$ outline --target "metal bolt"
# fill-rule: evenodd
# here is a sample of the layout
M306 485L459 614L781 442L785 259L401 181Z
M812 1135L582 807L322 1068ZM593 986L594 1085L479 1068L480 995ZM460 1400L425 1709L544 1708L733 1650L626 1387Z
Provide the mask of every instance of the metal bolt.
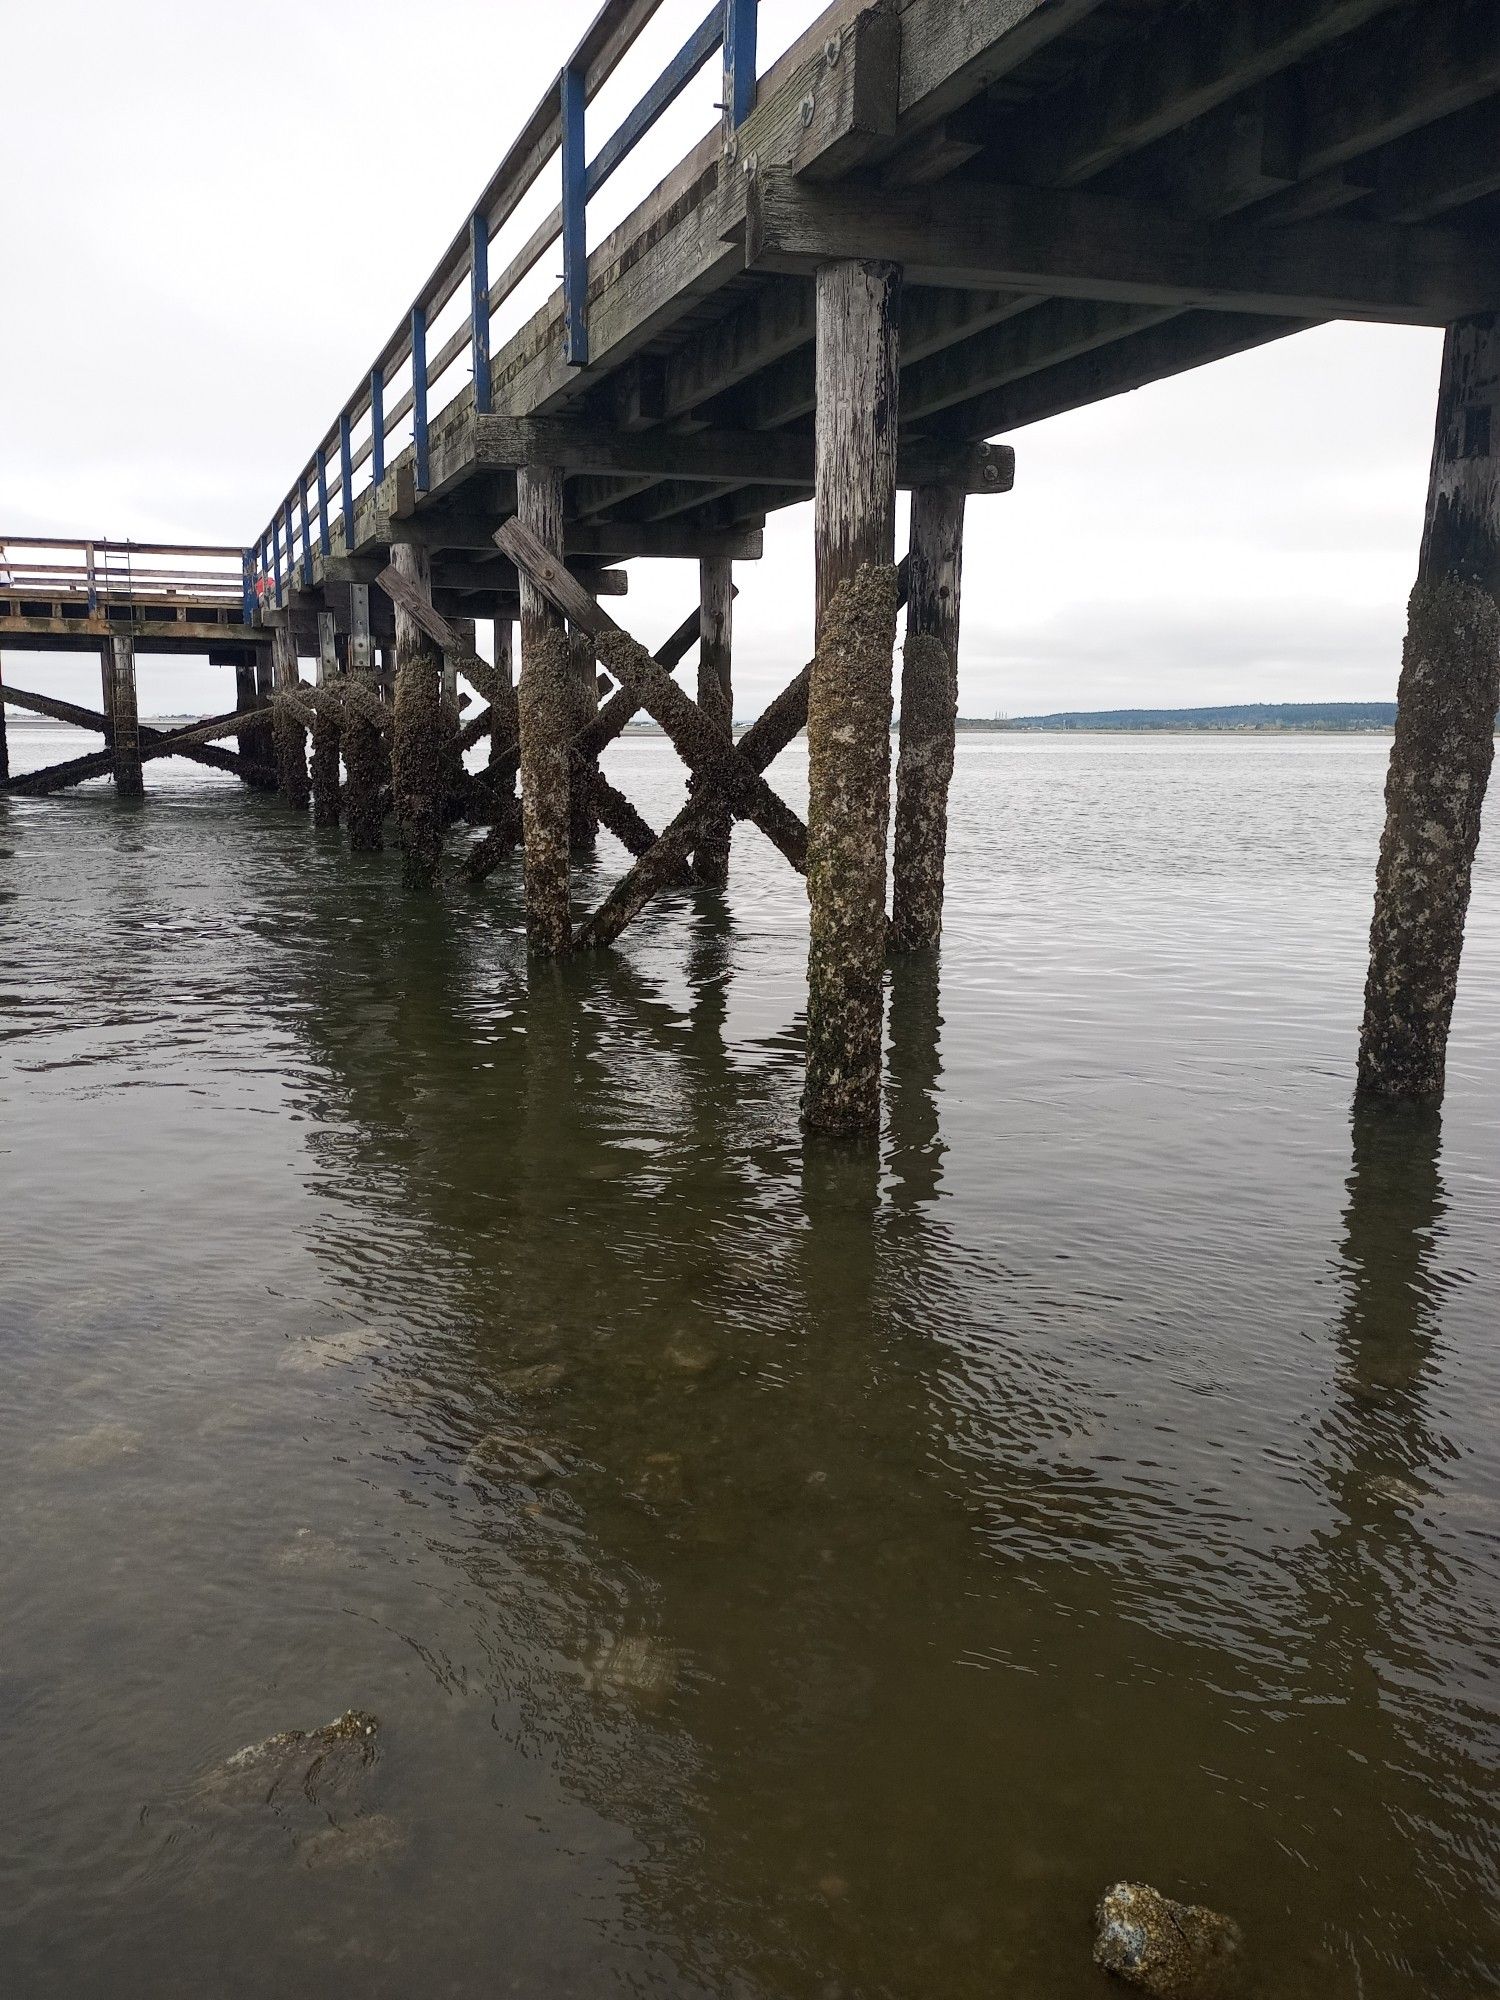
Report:
M825 45L825 60L830 67L836 65L840 58L841 52L841 38L837 34L829 37Z
M737 133L731 132L727 137L725 144L725 156L732 165L738 158L738 140Z
M815 113L815 99L810 92L802 101L800 106L801 122L804 128L811 126Z

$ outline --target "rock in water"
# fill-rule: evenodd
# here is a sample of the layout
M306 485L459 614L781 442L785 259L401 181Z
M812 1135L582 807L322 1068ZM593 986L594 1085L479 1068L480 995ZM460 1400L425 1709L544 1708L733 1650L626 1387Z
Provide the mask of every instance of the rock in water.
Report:
M338 1789L345 1779L374 1761L379 1724L376 1716L352 1709L314 1731L288 1730L241 1750L207 1775L201 1788L204 1794L227 1802L235 1798L272 1800L283 1791L297 1789L313 1804L324 1794Z
M1096 1964L1159 2000L1212 2000L1226 1990L1243 1938L1236 1922L1206 1908L1181 1904L1140 1883L1117 1883L1105 1892L1096 1910L1097 1932L1093 1954Z

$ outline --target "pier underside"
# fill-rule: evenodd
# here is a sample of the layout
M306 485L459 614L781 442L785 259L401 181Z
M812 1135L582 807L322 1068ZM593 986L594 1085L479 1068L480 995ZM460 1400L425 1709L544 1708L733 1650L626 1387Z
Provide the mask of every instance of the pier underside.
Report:
M877 1119L883 951L938 944L956 685L963 503L1012 489L1015 430L1337 317L1450 329L1423 581L1428 624L1446 585L1495 601L1495 314L1500 302L1500 10L1475 0L835 0L757 80L753 0L723 0L613 138L588 159L583 110L655 11L658 0L610 0L245 560L240 623L221 632L179 608L167 642L240 648L240 729L265 728L259 659L272 650L277 768L291 803L307 802L306 741L314 739L314 808L338 819L336 727L368 846L394 814L413 887L434 879L445 825L463 815L490 829L469 863L477 878L521 851L533 947L547 954L610 942L659 887L727 878L729 824L751 819L810 882L809 1122L837 1130ZM1430 911L1451 977L1411 1027L1402 952L1387 949L1360 1079L1367 1091L1430 1095L1441 1088L1441 1059L1411 1060L1410 1034L1445 1040L1487 760L1474 745L1495 714L1485 628L1475 643L1426 643L1422 674L1463 681L1464 728L1406 731L1396 748L1440 794L1452 763L1466 789L1452 870ZM732 562L758 558L767 514L810 497L816 502L817 604L808 608L810 663L737 745L730 734ZM619 228L588 252L587 198L722 41L725 117ZM598 752L640 710L659 721L693 773L689 807L660 835L598 773ZM659 556L699 560L703 607L654 661L601 608L626 588L620 562ZM119 691L120 639L106 622L3 593L0 644L106 643ZM568 866L602 822L631 851L635 865L600 909L574 916ZM885 935L895 612L910 589L892 931ZM802 725L810 724L813 806L805 827L766 784L764 770ZM559 238L565 283L538 314L496 344L494 315ZM505 228L541 167L562 151L562 206L514 252ZM914 491L912 567L895 568L894 495ZM669 677L702 627L705 660L696 704ZM488 735L490 772L466 778L459 751ZM467 723L452 698L462 673L485 699ZM495 620L494 662L476 656L472 620ZM520 619L520 687L511 673L511 625Z

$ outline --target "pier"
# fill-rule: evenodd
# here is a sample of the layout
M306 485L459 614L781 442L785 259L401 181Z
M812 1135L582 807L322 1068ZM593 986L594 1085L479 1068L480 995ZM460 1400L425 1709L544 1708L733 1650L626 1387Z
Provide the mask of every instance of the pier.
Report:
M0 724L0 790L43 794L105 774L129 797L159 755L209 761L373 850L393 827L412 894L431 887L459 820L484 830L465 860L476 885L500 867L522 868L529 944L543 958L609 947L656 895L690 880L720 891L733 879L731 827L749 823L806 879L810 913L805 1120L814 1130L859 1133L879 1123L886 958L939 947L967 507L1013 494L1017 430L1339 317L1446 328L1427 518L1403 664L1358 1069L1363 1097L1438 1100L1500 689L1500 9L1472 0L833 0L774 64L757 65L757 0L719 0L613 133L589 131L588 109L661 3L609 0L259 530L237 549L0 540L0 649L100 651L98 712L6 685L3 702L99 731L101 752L10 778ZM732 734L734 564L758 559L769 512L812 498L817 566L805 664L742 736ZM588 204L694 77L722 63L722 119L618 228L594 241ZM223 714L170 733L139 726L134 659L148 648L205 653L236 676ZM660 725L691 775L688 803L657 828L600 772L601 752L640 713ZM654 656L630 634L624 563L666 556L699 563L699 600ZM625 846L630 866L595 909L574 910L574 863L603 827ZM491 336L517 286L559 245L564 278L546 306L502 340ZM766 777L775 757L805 727L811 770L805 825ZM561 201L525 240L510 225L541 174L560 160ZM891 770L898 611L905 606L898 757ZM896 491L911 490L910 548L896 560ZM462 752L483 741L489 764L469 774ZM476 649L475 622L494 625L490 659ZM673 675L697 647L694 693Z

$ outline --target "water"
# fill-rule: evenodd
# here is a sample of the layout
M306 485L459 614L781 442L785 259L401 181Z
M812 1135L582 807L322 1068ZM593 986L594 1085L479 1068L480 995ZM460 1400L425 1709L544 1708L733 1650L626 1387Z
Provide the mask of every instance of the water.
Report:
M732 900L666 899L608 956L526 974L516 879L406 899L392 855L364 860L215 776L157 764L143 810L91 790L0 806L4 1375L0 1398L0 1968L8 1996L674 1995L1060 2000L1113 1990L1088 1964L1092 1901L1121 1875L1230 1911L1248 1934L1252 1994L1466 1999L1500 1989L1495 1816L1500 1370L1500 879L1493 840L1477 881L1445 1118L1351 1128L1348 1103L1387 744L1379 740L971 739L960 746L942 986L904 966L892 986L886 1131L868 1159L803 1143L796 1124L805 924L798 883L754 832L737 835ZM380 1716L379 1758L344 1781L224 1802L207 1774L240 1747L356 1707ZM610 771L659 824L681 789L664 743L624 741ZM800 800L806 753L794 746L775 776ZM58 752L17 728L16 763Z

